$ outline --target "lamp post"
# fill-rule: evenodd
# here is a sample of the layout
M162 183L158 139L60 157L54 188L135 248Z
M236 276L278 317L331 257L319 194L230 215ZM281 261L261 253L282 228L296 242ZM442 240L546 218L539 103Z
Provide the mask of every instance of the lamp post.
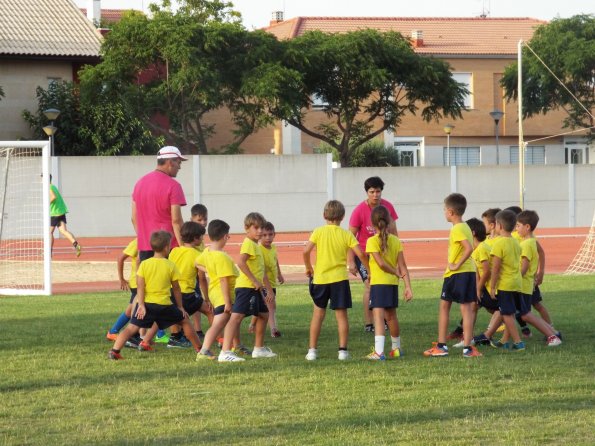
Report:
M50 138L50 142L51 148L50 153L53 158L54 154L54 135L58 128L54 126L54 122L60 114L60 110L54 108L50 108L43 112L46 118L50 121L50 125L42 128L46 134Z
M490 111L490 115L494 120L495 124L495 128L496 150L496 164L499 165L499 135L498 126L500 121L504 115L504 112L501 111L497 109L496 109L491 112Z
M450 135L455 126L454 126L450 124L446 124L443 129L447 136L447 166L450 166Z

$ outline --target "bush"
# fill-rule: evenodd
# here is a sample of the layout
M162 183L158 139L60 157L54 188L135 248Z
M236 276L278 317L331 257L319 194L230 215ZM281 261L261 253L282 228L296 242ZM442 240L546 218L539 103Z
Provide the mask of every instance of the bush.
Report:
M393 148L385 146L383 141L377 139L368 142L356 148L351 158L349 167L375 167L398 166L400 165L398 152ZM314 148L313 153L333 153L333 161L339 162L339 153L335 148L326 143L322 142L318 147Z

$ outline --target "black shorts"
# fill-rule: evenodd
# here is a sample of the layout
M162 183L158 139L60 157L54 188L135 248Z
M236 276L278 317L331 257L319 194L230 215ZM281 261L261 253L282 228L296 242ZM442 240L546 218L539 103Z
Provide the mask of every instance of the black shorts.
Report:
M154 251L150 250L140 250L139 252L138 250L139 263L150 258L154 257Z
M515 298L515 306L517 311L521 316L525 315L531 311L532 294L517 293L517 295Z
M67 222L66 216L64 213L63 215L55 216L51 216L50 219L50 226L53 227L59 227L62 221L65 225Z
M499 308L501 315L516 315L516 296L520 293L512 291L505 291L499 290L496 295L498 303Z
M330 299L330 307L332 310L341 309L347 309L352 307L352 300L349 282L348 280L326 284L314 284L311 278L310 280L309 291L315 305L320 308L326 309L326 308Z
M146 314L143 320L136 319L136 314L138 307L138 303L135 307L132 313L132 317L129 323L142 328L150 328L155 323L157 324L158 328L162 330L176 324L180 324L184 318L182 312L174 305L162 305L150 303L145 303L146 310Z
M477 290L476 285L476 272L461 272L463 273L458 273L444 279L441 295L441 299L447 301L461 304L475 302L477 298L476 297Z
M131 304L133 303L135 298L137 294L137 288L130 288L130 295L131 293L129 304Z
M256 316L261 313L268 313L268 309L260 291L252 288L235 288L235 301L232 308L232 313L239 313L248 316Z
M359 257L355 256L354 260L355 260L356 267L362 280L362 282L364 282L368 279L369 275L368 272L365 267L362 263Z
M536 305L541 302L543 301L542 296L540 290L538 286L535 286L532 296L532 302L531 300L532 305Z
M203 301L202 297L197 296L194 291L190 293L182 293L182 305L184 309L188 314L188 315L192 315L197 312L201 308ZM175 298L172 290L171 300L174 305L175 303Z
M219 315L224 313L225 305L221 305L214 308L213 309L213 314L214 316Z
M198 280L197 281L195 286L195 290L194 290L198 297L199 296L202 300L202 293L200 289L200 286Z
M370 290L370 309L377 308L382 308L386 309L398 307L398 285L376 284L378 285L371 285Z
M492 299L487 289L484 287L482 291L482 294L480 299L479 300L479 307L482 307L491 312L498 311L499 311L499 307L497 299Z

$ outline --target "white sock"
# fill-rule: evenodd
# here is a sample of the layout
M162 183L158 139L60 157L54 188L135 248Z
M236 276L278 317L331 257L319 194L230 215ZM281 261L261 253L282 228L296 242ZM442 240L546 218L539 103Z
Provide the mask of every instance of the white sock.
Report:
M384 353L384 350L385 336L375 336L375 352L380 355Z
M401 341L400 336L394 337L391 336L392 350L393 348L393 350L398 348L399 350L401 347Z

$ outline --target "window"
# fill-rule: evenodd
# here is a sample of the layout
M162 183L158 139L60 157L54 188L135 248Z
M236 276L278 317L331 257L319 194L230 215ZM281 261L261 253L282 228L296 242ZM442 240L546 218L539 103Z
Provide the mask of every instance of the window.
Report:
M567 145L565 149L565 164L584 164L588 163L588 153L587 149L585 145L574 144L573 146Z
M475 166L480 166L480 147L453 147L451 146L449 151L447 147L443 147L443 164L446 166L462 165ZM450 163L449 160L449 155L450 157Z
M545 165L545 146L527 146L525 152L525 165ZM510 146L510 164L519 164L519 153L518 146Z
M53 84L58 83L62 81L62 79L58 77L49 77L47 78L48 82L48 87L51 87Z
M319 110L321 110L328 106L328 103L325 97L315 94L314 93L311 97L311 101L312 101L311 105L312 109Z
M393 147L397 150L399 157L399 166L419 166L419 162L420 142L395 142Z
M472 73L454 72L453 71L452 76L454 80L464 85L469 91L465 98L464 104L467 109L473 109L473 85L472 81L473 81Z

